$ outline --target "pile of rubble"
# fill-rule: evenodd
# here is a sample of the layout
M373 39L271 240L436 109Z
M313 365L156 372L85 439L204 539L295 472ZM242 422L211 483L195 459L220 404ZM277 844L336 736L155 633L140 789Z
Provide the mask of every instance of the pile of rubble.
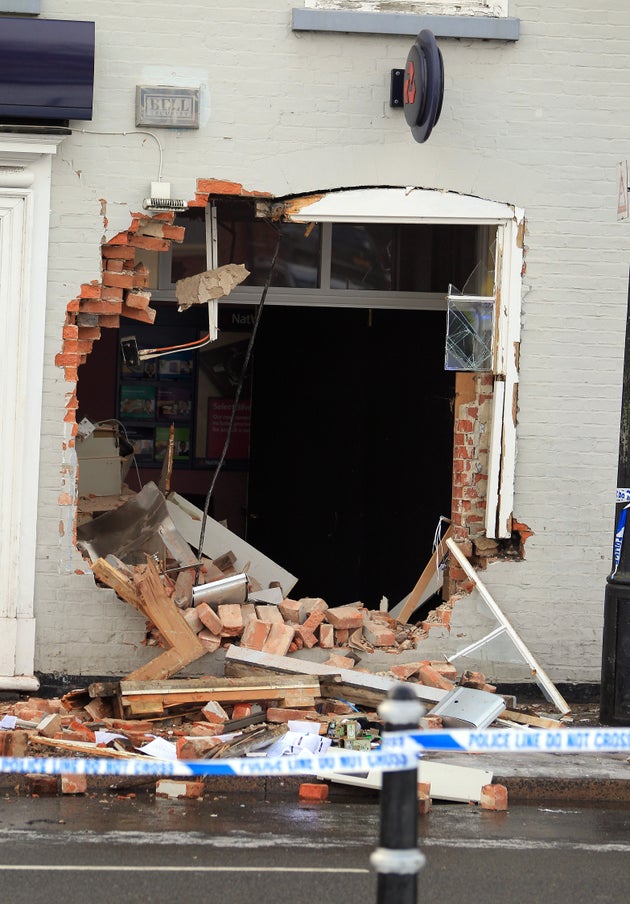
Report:
M359 602L330 607L322 598L294 598L289 594L297 580L219 525L212 523L212 550L195 548L201 513L150 484L134 497L123 497L113 510L78 527L79 545L97 581L141 613L146 623L144 643L161 651L121 679L94 682L52 700L33 698L1 707L0 753L9 756L44 755L191 760L276 756L288 753L323 753L329 746L368 751L380 745L381 722L377 708L401 681L407 682L426 709L420 728L528 725L555 730L565 723L526 712L512 699L500 695L481 672L459 671L446 661L393 662L388 670L376 673L364 668L374 651L393 654L416 649L426 630L386 612L368 610ZM427 773L432 764L422 760L419 769L420 796L483 802L490 806L508 805L500 789L492 787L492 773L451 766L447 772ZM208 653L224 674L195 677L174 677ZM355 779L332 773L321 778L380 787L380 776ZM80 774L67 779L71 791L82 790ZM463 780L463 797L453 797L451 787ZM237 550L216 548L231 540ZM181 788L192 783L170 783Z

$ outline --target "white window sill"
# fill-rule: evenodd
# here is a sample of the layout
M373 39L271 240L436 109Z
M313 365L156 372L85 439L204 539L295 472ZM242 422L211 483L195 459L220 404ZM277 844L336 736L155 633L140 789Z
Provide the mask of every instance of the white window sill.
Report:
M417 15L401 13L358 12L335 10L318 10L299 8L292 8L292 31L322 31L416 36L422 29L430 29L436 37L513 41L518 41L520 32L520 20L516 18L480 16L434 15Z

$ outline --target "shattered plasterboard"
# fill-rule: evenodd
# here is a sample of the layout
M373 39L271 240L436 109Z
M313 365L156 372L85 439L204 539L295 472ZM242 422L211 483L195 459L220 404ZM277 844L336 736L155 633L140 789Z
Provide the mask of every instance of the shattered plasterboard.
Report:
M206 523L203 554L212 559L231 551L236 555L235 569L239 572L247 570L264 588L276 581L280 583L284 595L288 596L298 579L238 536L213 519L208 517ZM172 520L180 533L191 546L198 549L203 512L177 493L171 493L167 499L167 509Z

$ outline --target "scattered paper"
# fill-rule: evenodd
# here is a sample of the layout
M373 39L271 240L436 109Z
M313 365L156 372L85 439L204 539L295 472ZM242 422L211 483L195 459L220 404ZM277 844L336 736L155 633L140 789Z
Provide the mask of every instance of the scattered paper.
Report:
M9 715L4 715L0 723L0 729L7 730L13 730L16 726L17 721L17 717Z
M162 760L168 761L177 759L176 744L159 737L155 737L154 739L144 746L136 749L149 756Z

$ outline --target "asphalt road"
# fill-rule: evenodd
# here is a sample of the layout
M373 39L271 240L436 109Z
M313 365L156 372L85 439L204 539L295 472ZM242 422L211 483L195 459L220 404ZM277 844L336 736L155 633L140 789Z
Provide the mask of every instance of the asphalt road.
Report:
M378 840L379 812L374 796L366 803L329 802L325 804L268 803L235 798L173 803L142 796L120 799L106 795L86 798L4 798L0 807L0 901L15 904L125 904L129 902L220 902L224 904L356 904L376 902L376 878L369 868L369 857ZM454 904L543 904L596 904L625 901L630 874L630 809L606 807L577 808L564 805L517 806L504 813L492 813L467 804L435 805L431 813L419 820L419 844L428 860L418 879L418 901Z

